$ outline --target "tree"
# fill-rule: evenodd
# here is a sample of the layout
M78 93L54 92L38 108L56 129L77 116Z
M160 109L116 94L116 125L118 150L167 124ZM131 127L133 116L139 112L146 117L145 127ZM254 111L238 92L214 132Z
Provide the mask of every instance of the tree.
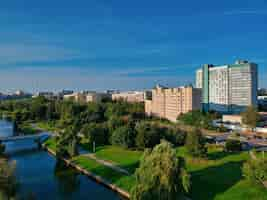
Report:
M225 150L229 152L238 152L242 150L242 145L240 141L238 140L227 140L225 144Z
M125 148L129 148L134 147L135 143L135 133L133 129L132 129L128 126L124 126L117 128L113 133L111 137L111 142L113 145L117 145L121 146Z
M160 129L155 125L148 122L141 122L136 125L136 130L137 134L136 139L136 144L137 148L141 149L148 148L152 148L156 145L160 143L161 136L160 135Z
M168 128L165 132L166 132L164 137L165 137L166 140L171 143L175 146L179 146L184 145L185 141L185 136L186 136L185 132L184 132L178 128L176 127L170 127L172 128Z
M182 122L187 125L196 127L200 128L209 129L214 129L214 127L212 125L212 120L219 118L219 115L215 112L216 113L210 112L202 112L198 110L195 110L178 116L177 120Z
M247 180L253 183L263 184L263 183L267 181L267 158L261 157L263 158L256 158L256 156L251 156L251 158L246 162L244 164L242 169L243 175Z
M105 125L103 124L92 123L84 125L81 131L81 132L85 137L88 141L89 144L92 145L94 141L96 145L106 145L108 142L108 131Z
M110 133L114 133L112 132L114 131L119 127L124 125L125 123L121 117L115 116L111 116L109 120L108 121L108 126Z
M207 153L207 149L205 145L205 140L203 136L202 135L201 131L198 129L194 129L193 131L187 134L186 141L186 146L188 153L195 157L205 157Z
M136 184L131 191L131 200L147 200L164 199L173 200L180 199L184 194L190 190L190 175L186 172L185 167L185 163L183 159L177 157L175 149L173 149L171 144L165 141L162 141L161 144L157 145L152 151L146 150L142 158L140 163L140 167L135 171Z
M57 157L73 157L77 155L78 155L78 129L74 122L74 125L69 126L62 132L61 133L59 137L57 137L56 142L56 153Z
M260 117L258 113L256 108L253 106L249 106L246 111L241 114L242 119L242 123L246 125L252 129L253 130L257 125L258 120L259 122Z

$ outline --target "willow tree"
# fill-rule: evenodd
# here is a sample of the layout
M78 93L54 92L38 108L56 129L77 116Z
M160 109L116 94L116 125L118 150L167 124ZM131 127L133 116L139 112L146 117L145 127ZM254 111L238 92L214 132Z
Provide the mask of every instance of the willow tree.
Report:
M183 159L177 157L175 149L173 149L171 144L165 141L163 141L152 150L146 150L142 158L140 163L140 167L136 171L135 176L136 180L136 184L131 192L131 200L149 200L162 199L175 200L183 198L184 194L190 190L190 175L186 172L185 167L185 163Z

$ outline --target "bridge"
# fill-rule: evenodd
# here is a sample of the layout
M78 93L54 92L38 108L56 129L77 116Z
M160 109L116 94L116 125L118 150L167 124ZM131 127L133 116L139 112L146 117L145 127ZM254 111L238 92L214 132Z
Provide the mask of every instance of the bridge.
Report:
M39 133L41 134L27 135L14 136L4 137L0 137L0 141L3 142L17 141L22 140L28 140L26 139L36 140L41 139L39 140L44 140L48 139L51 135L50 133Z

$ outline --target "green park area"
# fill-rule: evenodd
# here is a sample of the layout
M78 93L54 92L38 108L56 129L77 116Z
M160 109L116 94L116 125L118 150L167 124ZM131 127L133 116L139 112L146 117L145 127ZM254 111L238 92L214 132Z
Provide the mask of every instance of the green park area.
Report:
M223 126L218 129L211 126L211 121L217 117L217 113L204 113L200 111L196 111L182 115L178 118L177 123L172 123L165 120L145 116L143 104L131 104L123 101L92 103L83 104L71 101L49 100L42 98L38 98L25 101L12 101L0 103L0 110L9 115L19 130L28 129L40 129L57 133L44 144L56 153L57 158L67 158L84 169L99 176L129 193L132 200L161 199L172 199L188 197L194 200L267 200L267 191L263 186L267 178L266 168L267 160L263 158L252 159L248 152L242 151L240 141L227 141L224 147L210 144L202 134L206 130L218 133L226 131ZM88 153L79 154L79 150L82 146ZM249 121L256 122L253 118Z
M208 151L207 158L194 158L189 155L184 147L177 147L177 156L185 158L187 170L191 174L192 184L192 189L189 196L193 199L206 200L249 200L253 199L258 200L267 200L267 191L263 186L251 184L242 177L242 165L249 157L248 152L230 153L224 152L222 148L210 147ZM139 161L143 153L139 151L133 151L119 147L113 146L103 146L97 148L95 155L98 158L109 161L131 172L130 176L117 172L110 168L100 164L85 155L81 155L73 158L73 161L85 169L108 180L119 187L127 191L131 190L135 183L135 179L133 173L138 167ZM54 149L56 144L51 139L46 142L48 147Z

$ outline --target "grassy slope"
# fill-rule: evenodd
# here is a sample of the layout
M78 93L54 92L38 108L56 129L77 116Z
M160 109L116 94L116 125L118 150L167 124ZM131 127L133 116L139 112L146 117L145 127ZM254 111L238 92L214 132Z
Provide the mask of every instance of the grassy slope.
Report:
M20 125L20 131L27 135L29 135L36 134L40 132L41 131L31 125L31 122L24 122L24 123Z
M208 157L209 160L199 160L191 159L185 152L185 148L179 148L177 154L180 156L184 156L186 157L188 169L192 176L192 183L193 181L192 190L192 198L200 200L245 200L267 200L267 190L260 186L252 185L246 181L242 177L242 165L244 161L248 158L248 153L245 152L236 154L228 154L221 151L210 151Z
M51 139L46 140L44 144L46 145L44 146L48 146L47 147L55 152L56 152L56 142L54 138L49 138Z
M114 184L119 187L129 192L130 192L130 190L133 186L135 182L135 178L132 176L127 176L124 174L118 172L108 167L104 166L89 158L84 155L81 155L74 158L73 159L74 162L85 169L95 174L100 176ZM54 139L51 138L45 142L46 146L54 151L56 151L56 144Z
M201 159L192 159L186 152L184 147L182 147L177 149L177 155L180 156L185 157L187 162L187 167L192 176L192 199L201 200L267 200L267 190L258 185L252 185L243 179L241 170L243 162L248 158L248 153L246 152L234 154L230 154L217 150L209 151L208 158L207 160ZM75 157L75 163L76 162L85 168L94 173L101 176L129 192L135 181L134 176L126 176L115 171L107 167L105 167L83 156ZM132 166L131 170L132 172L141 155L141 152L129 151L118 147L108 146L97 149L96 156L102 159L110 160L125 168ZM53 148L55 147L53 142L46 141Z
M54 121L50 122L42 121L37 123L36 122L36 126L41 129L48 131L54 132L55 130L55 132L58 131L58 130L55 125L56 122L52 122Z
M102 165L98 163L94 160L87 158L89 157L83 156L79 156L73 159L73 161L77 164L81 166L85 169L93 173L102 177L121 188L127 191L131 191L129 190L133 187L135 180L133 176L127 176L112 169L108 167Z
M105 146L101 147L98 147L96 151L96 157L98 157L98 158L111 161L121 167L126 169L127 170L131 173L134 173L136 168L138 167L140 158L142 156L142 152L138 151L133 151L114 146Z

